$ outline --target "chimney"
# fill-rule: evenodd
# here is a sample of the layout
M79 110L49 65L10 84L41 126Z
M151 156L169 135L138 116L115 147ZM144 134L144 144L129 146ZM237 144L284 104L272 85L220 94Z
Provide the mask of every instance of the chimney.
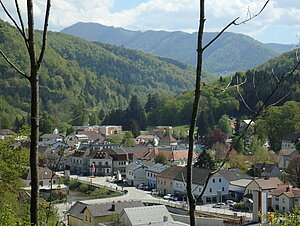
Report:
M115 204L113 200L111 208L109 211L115 211Z

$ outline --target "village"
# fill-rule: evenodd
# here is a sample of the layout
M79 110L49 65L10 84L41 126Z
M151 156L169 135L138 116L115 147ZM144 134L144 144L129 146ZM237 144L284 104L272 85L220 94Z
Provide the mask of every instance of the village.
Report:
M56 128L52 134L44 134L40 137L39 146L39 153L41 157L39 163L39 177L40 193L47 193L60 190L69 192L70 188L60 182L62 178L79 181L95 187L104 188L121 193L117 196L99 199L75 200L69 201L65 197L56 207L63 223L69 225L93 225L113 223L122 221L126 225L135 225L135 220L145 224L152 223L174 222L171 225L188 225L186 181L186 167L188 151L188 139L178 140L172 137L172 126L158 126L149 128L148 134L142 134L136 137L133 145L129 147L124 145L110 142L108 138L124 133L121 126L106 125L108 126L80 126L74 127L74 132L67 135L61 134ZM289 135L282 142L282 147L277 157L277 164L255 163L247 173L237 168L228 168L224 167L210 178L203 194L199 197L205 185L209 168L200 167L194 164L193 171L193 193L197 201L197 222L206 222L206 225L223 225L227 223L243 224L248 222L263 222L267 219L263 214L276 211L281 213L293 211L294 206L300 207L300 189L286 182L285 170L291 159L300 155L295 145L299 141L300 135ZM205 146L199 142L195 142L194 149L193 162L196 163ZM25 184L25 190L30 190L30 173L22 177ZM1 129L0 138L3 139L12 135L12 131ZM28 142L19 141L15 145L28 146ZM151 219L148 217L151 210ZM231 142L228 138L226 142Z

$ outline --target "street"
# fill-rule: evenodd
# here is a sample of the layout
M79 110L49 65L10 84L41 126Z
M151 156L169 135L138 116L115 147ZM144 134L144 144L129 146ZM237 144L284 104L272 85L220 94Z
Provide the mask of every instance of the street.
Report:
M103 198L88 200L80 201L89 204L94 204L110 202L115 201L138 201L151 202L159 204L169 205L173 207L178 207L178 208L182 207L187 204L177 201L178 202L167 200L162 199L164 198L157 198L151 195L151 192L138 189L135 187L131 187L129 186L123 187L113 183L108 182L111 177L95 177L95 178L76 176L72 175L71 178L90 183L96 185L100 186L104 186L121 191L123 189L129 192L125 195L109 198ZM252 213L238 212L231 211L227 205L221 208L212 208L213 204L207 204L205 205L197 205L196 208L197 211L233 216L236 214L236 216L244 216L248 219L252 219ZM74 202L66 203L56 204L57 209L61 219L65 222L67 220L65 216L66 211L74 204Z

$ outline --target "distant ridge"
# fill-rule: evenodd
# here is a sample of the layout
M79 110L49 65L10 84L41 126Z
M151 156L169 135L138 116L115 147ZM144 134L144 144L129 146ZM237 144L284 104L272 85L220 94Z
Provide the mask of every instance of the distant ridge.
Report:
M132 31L121 28L110 27L95 23L84 23L80 22L64 29L61 32L69 34L86 39L85 40L102 42L119 46L123 46L161 56L175 59L192 65L196 65L196 52L197 32L192 34L176 31L177 32L157 31ZM245 71L261 64L274 57L279 55L283 52L290 50L288 46L276 44L277 45L269 45L261 43L246 35L226 32L209 48L204 53L204 69L209 72L221 75L234 73L236 71ZM204 43L206 43L214 37L217 33L207 31L204 35Z

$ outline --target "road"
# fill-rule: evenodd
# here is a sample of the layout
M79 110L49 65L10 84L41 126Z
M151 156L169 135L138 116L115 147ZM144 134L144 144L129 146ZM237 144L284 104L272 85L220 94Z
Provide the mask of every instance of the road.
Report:
M113 183L109 183L110 177L98 177L92 178L88 177L74 176L72 174L71 178L76 179L90 183L99 186L105 186L115 190L120 190L124 189L128 190L128 194L111 198L105 198L88 200L80 201L87 204L91 204L104 203L115 201L136 201L138 200L146 202L153 202L153 203L169 205L175 207L181 207L185 205L183 202L176 202L165 200L161 198L157 198L151 195L149 191L145 191L138 189L134 187L123 187ZM244 216L248 219L252 219L252 214L250 213L235 212L229 209L229 207L225 206L221 208L212 208L213 204L208 204L204 205L197 205L195 210L206 212L225 215L234 216L236 213L236 216ZM64 203L56 205L59 214L61 218L65 223L66 221L65 214L68 209L75 203L71 202L69 203Z

